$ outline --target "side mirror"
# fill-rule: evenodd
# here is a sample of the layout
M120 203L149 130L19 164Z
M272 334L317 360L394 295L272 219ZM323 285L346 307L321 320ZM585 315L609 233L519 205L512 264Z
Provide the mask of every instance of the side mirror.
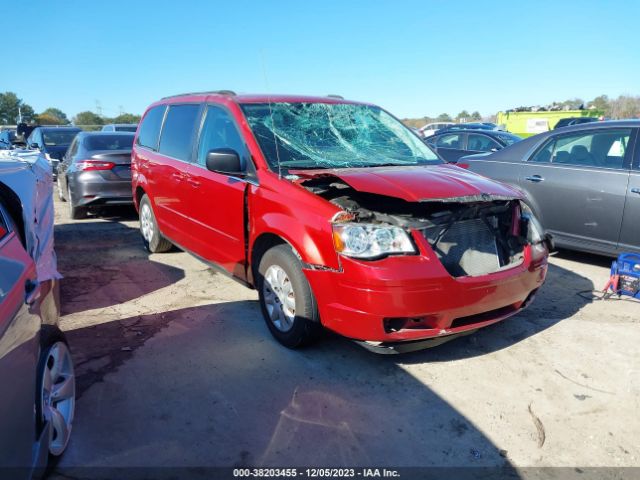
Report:
M35 149L40 149L40 147L38 143L31 143L30 146L30 148Z
M238 154L235 150L227 148L220 148L218 149L211 150L207 153L206 160L206 168L210 171L231 176L244 177L246 174L243 162Z

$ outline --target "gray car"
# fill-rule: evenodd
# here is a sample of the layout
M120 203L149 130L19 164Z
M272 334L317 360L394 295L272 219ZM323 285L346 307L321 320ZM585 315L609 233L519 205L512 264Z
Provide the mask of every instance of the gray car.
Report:
M472 171L515 186L524 191L529 198L533 209L547 231L553 236L556 246L565 248L615 256L621 252L640 252L640 146L638 142L639 120L601 122L572 126L547 132L526 139L495 153L462 157L459 162Z
M53 247L53 212L51 171L43 155L33 153L13 156L0 154L0 383L2 390L0 397L0 477L26 479L39 472L46 466L48 456L60 456L68 445L75 408L75 379L71 354L64 336L57 326L59 312L58 275Z
M58 167L58 195L61 200L68 202L70 217L74 219L85 218L89 210L111 206L124 205L133 205L131 185L131 156L134 134L127 132L82 132L76 136Z
M135 133L137 129L138 125L136 124L107 124L102 127L101 131L118 132L130 132Z

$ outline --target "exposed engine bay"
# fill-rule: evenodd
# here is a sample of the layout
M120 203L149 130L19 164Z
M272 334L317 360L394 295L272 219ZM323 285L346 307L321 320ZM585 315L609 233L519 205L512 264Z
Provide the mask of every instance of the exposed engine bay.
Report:
M331 175L324 175L299 182L304 188L324 198L352 215L355 221L370 224L388 224L408 230L418 230L430 245L449 274L455 277L484 275L515 266L523 262L525 244L537 241L531 234L531 218L528 207L518 198L493 197L488 195L478 198L467 197L463 199L449 198L411 202L399 198L358 191L339 178Z

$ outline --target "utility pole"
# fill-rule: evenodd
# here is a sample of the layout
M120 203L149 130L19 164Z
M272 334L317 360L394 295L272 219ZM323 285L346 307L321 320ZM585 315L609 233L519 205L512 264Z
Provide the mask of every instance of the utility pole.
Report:
M102 117L103 115L102 111L103 111L101 104L101 103L97 98L95 101L96 108L96 112L99 117Z

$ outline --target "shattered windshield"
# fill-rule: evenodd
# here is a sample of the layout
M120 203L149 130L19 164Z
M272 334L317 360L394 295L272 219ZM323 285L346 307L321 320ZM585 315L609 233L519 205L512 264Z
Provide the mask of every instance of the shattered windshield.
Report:
M398 165L439 164L443 163L432 150L399 121L378 107L352 104L308 103L289 103L280 102L268 104L245 104L241 107L271 169L277 172L278 166L288 170L318 168L344 168Z

